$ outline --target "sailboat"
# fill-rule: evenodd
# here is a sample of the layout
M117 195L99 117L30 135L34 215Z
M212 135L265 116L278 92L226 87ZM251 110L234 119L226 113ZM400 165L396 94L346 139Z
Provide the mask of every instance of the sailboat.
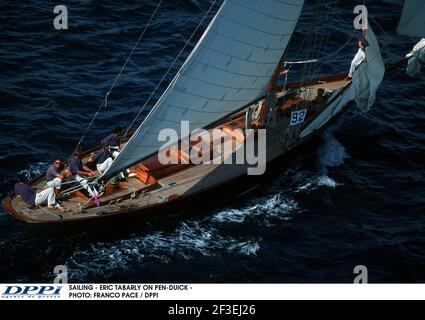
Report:
M61 223L127 216L142 215L152 209L165 207L207 193L211 194L233 181L246 176L252 164L228 164L224 159L230 159L250 141L258 141L264 132L266 136L265 145L259 145L268 164L276 161L321 132L343 113L353 100L365 112L375 103L376 92L384 77L386 68L403 65L407 60L402 60L391 66L385 66L382 58L378 41L371 27L366 30L366 38L369 43L365 60L354 73L352 80L347 79L347 73L305 80L295 83L278 84L279 75L285 75L292 62L288 60L285 54L304 5L304 0L279 1L275 0L225 0L208 26L197 44L168 87L138 128L130 135L124 137L120 152L107 171L95 178L99 194L91 197L78 185L68 191L68 197L62 203L66 210L59 213L41 206L30 208L20 197L13 193L4 199L4 207L14 217L27 223ZM157 138L164 128L180 133L176 138L179 147L166 146L167 156L172 154L180 161L172 164L164 164L158 159L164 144ZM219 129L231 143L232 148L229 154L217 152L213 131ZM207 148L199 148L198 141L187 139L189 134L199 128L203 129L202 135L209 138ZM191 153L201 154L208 151L207 163L195 164L191 159ZM39 190L47 188L45 177L41 176L30 182L31 186ZM96 147L80 155L82 161L86 162ZM188 127L184 134L181 128L182 121L188 121ZM115 178L123 172L128 174L123 179Z

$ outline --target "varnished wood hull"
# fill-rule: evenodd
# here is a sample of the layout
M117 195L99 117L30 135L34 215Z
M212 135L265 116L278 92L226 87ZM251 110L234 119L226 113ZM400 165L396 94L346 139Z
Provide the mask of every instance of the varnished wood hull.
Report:
M94 206L89 207L84 211L70 215L61 219L58 212L36 216L19 212L16 207L16 195L12 194L4 199L3 204L5 209L15 218L23 222L39 224L78 223L103 220L107 221L118 218L140 218L163 212L169 212L170 208L189 206L196 206L202 211L205 201L214 202L225 199L232 195L240 193L263 180L265 177L246 176L248 165L208 165L190 166L155 181L158 188L146 188L146 191L140 191L136 198L132 199L129 193L121 197L117 203L104 204L98 208ZM280 170L283 159L290 160L302 144L317 136L343 113L351 101L350 97L351 84L345 81L346 74L341 74L336 76L320 78L307 84L311 86L324 86L323 82L330 84L336 83L339 89L334 99L346 94L347 99L341 99L338 111L318 127L308 131L308 126L312 126L313 119L302 128L296 140L289 145L282 146L279 141L282 134L278 125L274 128L268 128L267 139L267 174L274 174L276 166ZM31 182L32 185L40 184L44 177L40 177ZM306 84L290 84L289 88L297 88ZM302 136L303 130L309 133ZM396 66L404 64L399 62ZM327 112L326 108L321 112Z

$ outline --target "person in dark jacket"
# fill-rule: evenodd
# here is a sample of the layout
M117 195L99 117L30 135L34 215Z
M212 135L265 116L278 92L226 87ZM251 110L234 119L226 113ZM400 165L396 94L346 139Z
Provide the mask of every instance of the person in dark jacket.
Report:
M94 164L101 175L108 170L111 165L112 165L113 159L112 155L109 151L106 145L102 145L101 149L93 153L92 157L88 160L90 164Z
M15 185L15 193L20 196L25 203L29 206L32 207L41 205L47 202L48 209L57 209L64 210L63 207L56 203L55 193L53 187L49 187L41 192L36 192L36 190L31 187L28 183L28 179L24 175L18 176L18 181Z
M92 188L90 186L88 181L85 177L92 177L96 175L96 171L91 170L88 166L84 164L80 158L80 151L75 151L69 161L69 168L65 171L67 177L75 177L75 180L81 184L83 188L87 190L91 197L95 195Z
M106 146L112 153L113 158L116 158L119 154L119 149L120 145L119 141L121 137L123 131L121 127L116 127L108 136L101 140L101 144Z

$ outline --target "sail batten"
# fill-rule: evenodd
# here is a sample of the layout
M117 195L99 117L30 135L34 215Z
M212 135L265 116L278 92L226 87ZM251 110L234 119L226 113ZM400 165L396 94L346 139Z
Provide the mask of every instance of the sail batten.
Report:
M205 45L201 46L207 50L215 52L225 56L229 58L235 59L254 64L259 64L263 66L266 65L271 65L275 66L275 65L274 61L270 62L266 62L258 61L250 59L250 57L241 57L233 55L230 54L215 48L206 47Z
M260 28L257 28L251 25L244 23L244 22L233 19L233 18L222 15L221 16L217 18L221 20L226 20L245 27L251 30L257 31L267 35L277 36L278 37L282 37L282 35L283 34L270 31L267 31ZM287 35L291 35L289 34L284 34Z
M199 78L192 76L185 75L181 75L181 77L183 77L200 82L211 85L212 86L229 89L240 90L243 88L243 90L262 91L263 89L264 88L254 87L250 87L244 86L238 87L234 87L230 85L223 85L223 81L219 83L212 82L204 79Z
M199 41L172 82L151 111L115 160L106 176L110 176L142 160L158 151L164 142L158 142L158 134L165 128L180 132L180 121L190 120L190 130L202 128L261 98L265 92L277 65L288 44L304 5L304 0L243 0L225 0Z

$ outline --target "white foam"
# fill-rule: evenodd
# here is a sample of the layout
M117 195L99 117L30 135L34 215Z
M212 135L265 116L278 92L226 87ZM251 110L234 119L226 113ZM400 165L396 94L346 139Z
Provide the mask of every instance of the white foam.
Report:
M258 204L246 208L225 210L218 213L213 216L213 221L220 223L242 223L251 218L257 218L263 225L270 226L272 225L271 218L288 219L288 216L296 211L298 207L297 203L293 200L284 198L280 193L269 198L264 199L260 198L255 200Z
M93 274L106 276L135 264L149 264L152 259L171 265L177 260L193 260L200 256L206 256L213 257L228 254L250 256L256 256L261 248L258 239L237 239L220 233L223 224L241 224L253 219L255 224L265 227L273 227L286 220L291 219L293 215L300 211L297 203L292 196L294 192L309 192L320 187L335 188L339 185L325 173L317 174L296 172L293 183L295 187L289 187L283 194L280 182L270 187L271 195L255 198L246 207L226 209L216 213L212 216L199 220L182 222L173 232L155 231L142 236L136 236L113 243L97 243L82 251L76 250L69 259L69 265L75 272L75 276L81 280L88 279ZM319 153L319 160L323 167L328 167L341 165L347 157L344 147L334 138L333 134L329 131L324 138L325 142Z
M306 181L305 183L298 187L296 191L294 192L310 192L319 188L320 187L326 187L334 189L339 185L338 183L327 175L320 175L318 176L314 176Z
M242 223L245 221L246 217L250 215L250 210L231 209L231 210L226 211L222 211L216 214L213 218L216 222L220 222L224 223L227 222L238 223Z
M317 185L320 186L324 186L335 189L338 185L338 183L334 180L326 175L324 175L319 177L318 177L317 181Z
M228 251L233 253L238 253L244 255L250 256L252 255L256 256L260 248L260 246L257 241L249 240L251 241L242 242L238 243L234 243L228 246Z
M330 167L337 167L343 164L344 162L349 156L347 155L345 147L336 139L332 131L333 130L327 130L323 136L324 143L319 150L319 162L323 170Z
M203 221L192 221L181 223L175 231L170 233L162 231L158 231L145 235L117 241L114 243L97 243L84 250L76 250L71 256L67 264L73 271L73 277L82 280L88 279L93 274L98 275L107 276L119 270L126 269L131 265L148 263L153 259L158 260L165 264L170 264L177 259L191 260L200 255L205 256L213 256L222 255L228 253L251 256L256 254L260 247L257 241L253 239L245 240L234 239L234 238L220 235L217 229L210 225L210 221L205 220Z
M45 162L37 162L39 163L31 164L29 167L29 168L19 171L19 174L24 174L30 179L32 179L44 173L49 165L49 163Z

